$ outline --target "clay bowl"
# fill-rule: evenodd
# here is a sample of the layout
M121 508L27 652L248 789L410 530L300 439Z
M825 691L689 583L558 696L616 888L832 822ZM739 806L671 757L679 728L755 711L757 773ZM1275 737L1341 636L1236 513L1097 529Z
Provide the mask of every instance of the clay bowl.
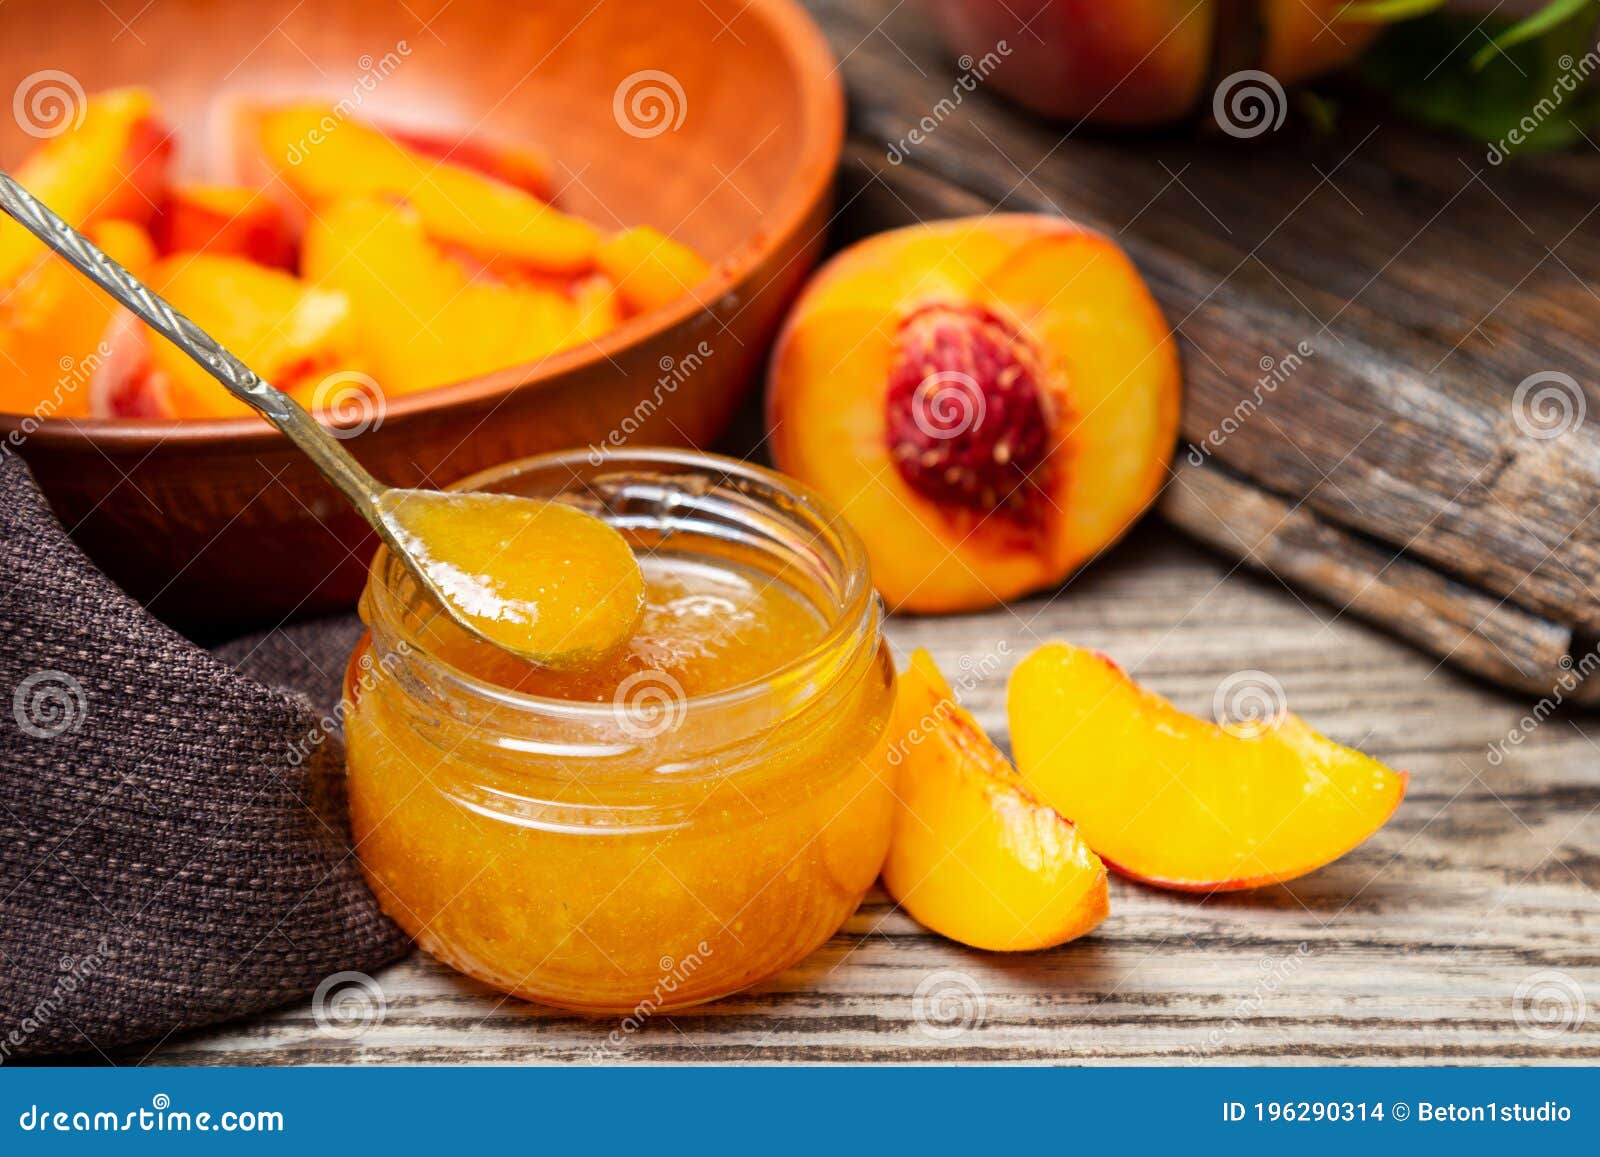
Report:
M541 0L536 4L431 0L403 5L384 0L163 0L124 22L99 0L7 0L0 48L0 92L12 93L41 70L64 71L88 92L135 83L154 90L177 137L176 173L193 178L218 176L217 101L317 97L358 102L357 115L409 127L466 130L536 143L557 160L561 206L603 224L650 224L698 248L719 270L708 292L631 322L590 346L389 402L379 424L347 442L377 478L398 485L442 485L489 466L543 451L625 439L631 443L702 444L716 437L754 381L780 315L819 254L843 132L843 101L829 50L811 20L790 0L696 0L663 12L658 0ZM189 626L238 625L351 605L373 546L361 523L272 429L253 419L184 422L39 420L0 415L0 444L17 447L75 538L108 573L165 618ZM659 80L675 128L653 119L647 98L627 112L645 69L668 73L682 97ZM34 143L9 116L0 127L0 162L15 163Z

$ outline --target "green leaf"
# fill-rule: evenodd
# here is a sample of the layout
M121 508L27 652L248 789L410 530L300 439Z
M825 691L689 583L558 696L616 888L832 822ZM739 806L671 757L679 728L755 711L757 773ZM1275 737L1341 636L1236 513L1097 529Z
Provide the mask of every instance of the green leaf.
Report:
M1497 35L1472 58L1473 67L1480 70L1507 49L1537 38L1555 30L1593 4L1594 0L1552 0L1541 9Z
M1482 68L1474 67L1474 34L1502 38L1519 26L1503 20L1497 24L1451 13L1437 13L1394 25L1362 59L1359 75L1367 86L1385 95L1397 109L1414 119L1492 144L1501 155L1558 149L1579 141L1589 126L1600 122L1600 95L1587 80L1600 69L1590 54L1596 0L1586 0L1540 33L1497 42L1494 55ZM1556 0L1565 9L1570 0Z
M1337 20L1358 23L1389 23L1411 19L1433 12L1443 7L1449 0L1368 0L1348 4L1335 15Z

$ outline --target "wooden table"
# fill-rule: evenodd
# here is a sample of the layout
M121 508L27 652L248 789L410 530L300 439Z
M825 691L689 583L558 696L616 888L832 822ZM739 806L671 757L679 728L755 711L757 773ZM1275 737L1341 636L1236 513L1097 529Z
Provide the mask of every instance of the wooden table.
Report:
M1290 885L1210 899L1166 893L1112 880L1112 917L1091 937L1053 951L1014 957L974 953L925 932L876 889L851 921L810 960L756 989L684 1014L654 1016L605 1055L618 1062L1064 1061L1106 1063L1593 1062L1600 1032L1600 722L1560 710L1528 728L1537 697L1499 693L1321 603L1201 550L1156 520L1059 591L980 615L891 622L896 650L927 646L946 670L999 668L967 697L979 720L1004 743L1003 677L1017 657L1042 640L1060 637L1104 650L1184 709L1208 715L1216 686L1235 671L1267 670L1285 686L1290 708L1324 732L1412 772L1411 791L1392 822L1338 863ZM510 1001L417 955L377 975L387 1003L382 1021L352 1041L321 1033L307 1005L120 1054L119 1062L211 1064L581 1062L595 1059L617 1025ZM985 194L936 173L886 163L883 145L908 123L873 102L889 87L948 92L949 79L912 4L836 2L813 4L828 29L852 94L854 135L842 187L841 236L935 211L986 207ZM998 158L972 158L972 169L1049 199L1028 174L1001 172ZM1006 115L980 94L968 98L989 117ZM1186 196L1177 176L1164 196Z

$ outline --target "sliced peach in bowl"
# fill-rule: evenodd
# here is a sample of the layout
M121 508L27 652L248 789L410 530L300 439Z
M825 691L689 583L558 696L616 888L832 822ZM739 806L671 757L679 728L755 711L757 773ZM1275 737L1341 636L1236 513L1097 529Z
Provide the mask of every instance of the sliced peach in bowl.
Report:
M309 223L302 253L303 274L312 284L346 294L354 306L364 348L370 352L374 370L388 393L402 394L533 360L597 336L617 319L609 282L584 279L569 293L537 278L516 278L483 263L471 263L429 238L422 215L412 205L370 200L334 202Z
M836 256L806 288L778 341L770 372L767 408L778 467L818 489L843 511L867 544L878 589L891 605L924 613L976 609L1056 584L1119 537L1158 493L1176 437L1180 394L1179 363L1166 322L1135 267L1115 242L1056 217L1004 214L915 226L871 237Z
M317 386L337 373L341 383L362 378L365 363L349 298L337 291L315 288L291 275L240 258L205 254L182 254L160 260L146 274L150 286L272 384L295 395L304 405L317 404ZM107 375L112 382L107 403L112 412L203 418L253 416L255 412L233 396L187 356L143 326L132 322L118 329Z
M87 99L81 108L82 120L76 127L45 140L11 173L16 180L70 224L80 229L100 221L119 219L147 224L164 193L170 138L150 94L139 88L110 90ZM4 292L47 256L45 245L16 223L0 215L0 292Z
M37 417L82 418L95 413L95 396L112 354L115 333L122 318L133 318L63 260L49 255L0 299L0 411L32 414ZM85 233L103 251L139 277L145 277L155 258L154 245L143 227L126 221L104 221L89 225Z
M213 255L241 257L269 267L293 271L297 261L298 241L294 227L281 204L257 189L230 185L176 184L169 191L151 231L163 254L204 252Z
M1049 948L1082 935L1100 923L1108 913L1106 869L1075 828L1033 795L972 717L955 702L954 694L926 651L917 650L900 682L890 736L898 803L883 881L891 896L924 926L961 943L986 950L1015 951Z
M1038 648L1014 669L1008 689L1009 726L1017 767L1030 790L1074 823L1110 867L1126 875L1165 888L1209 892L1237 890L1291 880L1341 857L1371 836L1394 812L1405 792L1407 775L1320 735L1290 713L1247 725L1218 725L1189 716L1134 682L1106 655L1054 642Z
M322 105L301 105L238 111L245 138L259 150L257 159L313 217L332 202L353 198L403 200L416 208L432 237L478 252L501 254L545 271L576 273L592 268L602 234L593 224L564 213L523 189L463 165L412 149L396 139Z
M423 156L462 167L525 191L544 201L550 201L555 191L552 161L543 152L523 142L492 140L480 135L457 135L441 131L402 125L382 124L373 127L399 144Z
M622 300L631 313L641 313L667 304L683 296L710 275L711 267L697 252L650 227L636 227L618 233L604 241L597 252L598 269L616 283Z

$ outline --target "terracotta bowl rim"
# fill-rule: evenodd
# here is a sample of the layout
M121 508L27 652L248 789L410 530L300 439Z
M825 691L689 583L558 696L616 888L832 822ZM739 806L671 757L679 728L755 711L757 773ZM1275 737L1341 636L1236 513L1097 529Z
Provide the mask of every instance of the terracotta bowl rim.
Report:
M740 14L756 14L774 29L779 46L791 64L807 119L795 167L797 178L785 189L752 237L738 244L730 256L715 263L712 274L677 302L632 319L601 337L544 358L387 400L382 420L384 427L462 404L493 402L518 390L539 388L562 376L649 342L677 327L710 314L715 302L746 284L800 230L831 187L843 149L845 125L844 100L836 59L819 28L797 0L746 0ZM28 441L57 446L103 446L126 450L151 450L169 441L191 448L214 445L257 447L283 440L282 434L258 418L188 419L53 418L0 411L0 440L23 430ZM334 430L342 424L325 413L317 416L319 423Z

